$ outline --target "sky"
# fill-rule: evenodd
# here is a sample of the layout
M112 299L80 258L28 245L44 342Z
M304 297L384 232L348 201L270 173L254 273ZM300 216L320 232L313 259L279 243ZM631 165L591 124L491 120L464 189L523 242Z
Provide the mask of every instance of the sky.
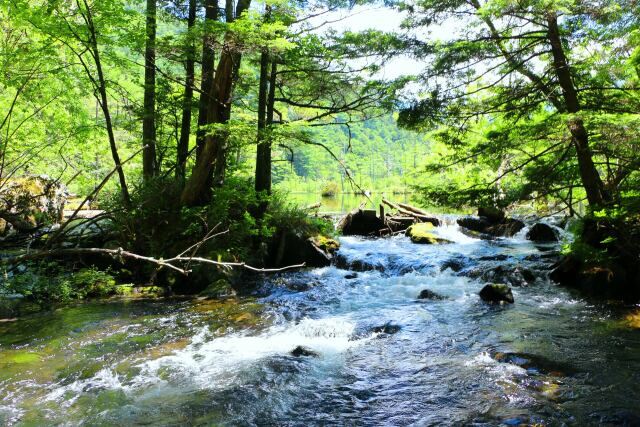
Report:
M330 28L339 31L344 31L348 30L356 32L372 29L387 32L406 31L400 28L406 14L390 8L369 5L365 6L357 6L351 10L342 10L323 15L312 21L316 25L328 21L333 22L322 29ZM393 59L385 65L378 77L390 79L405 75L414 75L419 73L424 67L423 61L404 56ZM421 37L444 40L450 38L456 31L452 23L431 27L428 32L421 33Z

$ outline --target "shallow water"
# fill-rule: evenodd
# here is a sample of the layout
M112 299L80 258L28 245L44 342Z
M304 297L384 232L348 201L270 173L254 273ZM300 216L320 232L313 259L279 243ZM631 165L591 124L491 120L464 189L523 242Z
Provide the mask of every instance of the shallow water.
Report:
M456 244L435 246L413 245L403 236L386 239L342 238L340 254L347 264L357 261L370 271L357 272L357 278L345 278L352 272L331 267L271 277L260 283L255 294L228 301L130 301L87 303L0 324L0 423L11 425L506 425L537 423L545 425L636 425L640 419L640 332L624 321L626 310L618 306L589 302L545 279L558 247L551 245L536 247L522 238L482 241L464 236L453 224L436 231ZM507 269L514 266L531 270L537 278L527 286L513 287L515 305L490 307L476 296L486 280L481 275L498 266ZM448 298L436 301L415 300L420 291L427 288ZM317 357L293 357L290 352L299 345L317 353ZM371 329L387 324L400 326L396 334L375 333Z

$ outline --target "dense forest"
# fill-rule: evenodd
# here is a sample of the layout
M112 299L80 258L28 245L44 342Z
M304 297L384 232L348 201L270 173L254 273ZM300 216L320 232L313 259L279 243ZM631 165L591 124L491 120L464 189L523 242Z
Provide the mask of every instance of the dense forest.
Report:
M327 0L0 0L0 369L0 424L306 425L325 424L635 425L639 420L637 382L640 281L640 4L633 0L403 0L386 2ZM489 404L467 394L475 386ZM591 374L607 386L592 390ZM622 344L614 351L606 344L611 337ZM618 405L602 407L611 393ZM611 367L596 367L611 355ZM389 359L388 373L377 364Z
M362 189L378 192L400 193L412 191L412 187L418 183L425 166L425 158L430 148L429 140L426 136L399 128L390 114L381 118L367 120L348 126L331 126L312 131L313 140L324 145L328 150L315 146L301 145L282 152L281 157L274 162L273 181L275 186L290 191L304 191L319 194L329 183L337 183L339 192L352 192L358 189L352 186L346 174L347 170L356 184ZM339 161L335 160L329 152L337 154Z

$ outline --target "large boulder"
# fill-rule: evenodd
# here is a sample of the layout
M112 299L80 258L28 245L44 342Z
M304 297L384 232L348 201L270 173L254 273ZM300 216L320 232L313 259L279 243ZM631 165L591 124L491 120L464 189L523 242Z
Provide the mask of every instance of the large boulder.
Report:
M526 234L526 238L534 242L555 242L559 240L554 229L550 226L546 224L542 223L535 223Z
M490 207L484 206L486 207L478 207L478 217L482 217L485 218L492 223L499 223L505 220L506 216L505 212L495 207Z
M8 231L9 225L18 231L30 231L42 226L58 223L62 221L64 208L68 194L66 187L57 181L45 176L27 176L8 180L0 190L0 217L3 221L2 232Z
M368 210L356 209L341 219L338 225L338 230L344 235L357 235L364 236L379 235L381 230L385 229L385 222L377 216L376 210Z
M411 226L406 230L405 235L409 237L413 243L424 244L432 244L453 243L446 239L442 239L437 236L432 232L434 228L433 224L425 222L426 223L417 223Z
M512 237L525 227L525 223L517 219L512 218L508 218L503 221L488 228L486 232L491 235L499 237Z
M488 284L482 288L479 294L480 297L483 301L493 303L514 303L514 298L510 287L504 284Z

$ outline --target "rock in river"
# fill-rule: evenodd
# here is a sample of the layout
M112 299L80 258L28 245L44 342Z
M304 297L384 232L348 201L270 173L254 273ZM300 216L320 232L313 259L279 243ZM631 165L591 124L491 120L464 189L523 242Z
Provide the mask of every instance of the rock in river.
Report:
M389 335L394 334L400 331L401 330L401 326L393 324L389 322L383 325L371 328L371 332Z
M295 349L290 352L291 355L295 357L318 357L319 355L318 353L306 347L301 346L297 346Z
M438 300L442 300L446 299L445 297L439 294L428 289L423 289L420 293L417 298L418 299Z
M514 300L511 288L504 284L488 284L480 291L479 295L482 300L487 302L496 303L514 303Z
M424 244L433 244L452 243L451 241L437 237L432 231L434 227L431 223L426 222L424 223L418 223L411 226L407 229L405 235L409 237L413 243Z
M512 237L526 225L520 220L510 218L506 218L503 212L494 209L480 208L478 211L478 217L467 216L458 219L457 223L462 227L473 232L481 233L487 235L497 237Z
M381 230L386 228L383 220L376 216L376 211L372 210L368 210L356 209L348 214L340 220L337 229L344 235L357 235L364 236L379 235Z
M537 223L533 225L526 235L527 239L534 242L555 242L559 240L554 229L550 226L546 224L542 223Z

